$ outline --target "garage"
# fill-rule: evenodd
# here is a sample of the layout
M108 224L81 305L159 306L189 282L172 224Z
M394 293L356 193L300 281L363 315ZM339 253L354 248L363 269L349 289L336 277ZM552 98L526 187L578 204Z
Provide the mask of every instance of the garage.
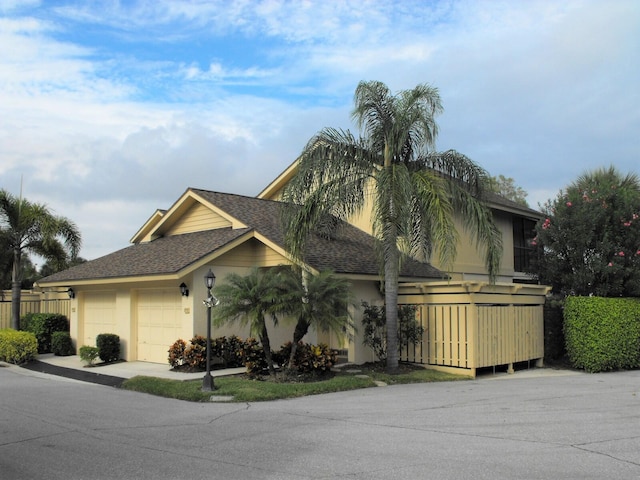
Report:
M104 291L100 292L88 292L84 294L83 311L83 330L79 347L85 345L92 346L96 346L96 336L100 334L109 333L114 333L116 326L116 295L114 291Z
M137 360L159 363L168 363L168 349L174 342L182 336L182 308L180 292L175 289L155 289L153 290L142 290L138 292L137 318L138 322L137 333L138 342L137 347L138 353Z

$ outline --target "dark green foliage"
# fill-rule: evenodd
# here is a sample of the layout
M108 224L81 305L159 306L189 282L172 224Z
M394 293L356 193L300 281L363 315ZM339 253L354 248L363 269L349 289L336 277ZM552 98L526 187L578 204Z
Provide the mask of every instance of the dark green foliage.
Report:
M370 305L366 302L361 302L364 309L362 322L364 329L364 338L363 343L371 348L378 359L382 362L386 361L387 355L386 313L384 306L376 306ZM418 344L422 339L424 328L415 320L416 307L411 305L402 305L398 307L398 333L397 331L399 349L408 344Z
M30 332L18 331L11 329L0 330L0 360L18 365L32 360L36 358L38 345L35 335Z
M69 332L58 331L52 334L52 353L57 356L66 356L75 355L75 350L73 346L72 340Z
M612 167L582 175L554 200L547 203L542 210L546 217L536 225L537 237L531 242L535 249L529 272L537 275L540 283L551 285L555 294L584 296L593 295L603 297L640 297L640 179L633 174L622 176Z
M566 354L564 333L563 330L563 300L556 298L552 298L547 300L544 306L544 354L545 360L553 361L562 359Z
M295 355L293 363L290 367L302 374L313 373L319 374L329 372L334 364L335 365L337 357L337 351L331 349L325 344L313 345L299 342L295 351ZM288 342L281 347L280 351L276 353L274 357L280 365L284 365L288 363L290 358L292 347L292 343Z
M22 331L28 331L34 334L38 342L38 353L50 353L52 350L52 334L55 332L69 332L69 322L65 315L48 313L28 313L21 318L20 326Z
M565 302L564 315L564 330L567 352L572 363L575 367L584 369L589 372L598 372L619 369L640 368L640 300L620 298L582 297L568 297Z
M120 340L118 335L112 334L99 334L96 338L96 345L99 351L99 357L104 362L113 362L120 359Z

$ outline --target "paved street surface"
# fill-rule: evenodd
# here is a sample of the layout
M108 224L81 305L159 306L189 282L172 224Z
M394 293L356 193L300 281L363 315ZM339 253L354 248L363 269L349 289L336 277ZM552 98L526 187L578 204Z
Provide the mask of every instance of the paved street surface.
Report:
M560 374L556 371L534 370L509 376L485 377L469 381L384 387L291 400L249 404L197 404L161 398L5 366L0 369L0 476L1 480L36 479L66 480L79 479L358 479L640 479L640 371L599 374Z

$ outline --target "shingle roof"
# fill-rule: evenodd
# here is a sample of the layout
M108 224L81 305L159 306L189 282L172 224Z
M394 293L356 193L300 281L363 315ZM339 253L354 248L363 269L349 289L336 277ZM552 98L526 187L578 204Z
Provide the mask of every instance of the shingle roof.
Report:
M171 274L178 272L248 232L254 231L284 249L284 233L280 220L281 202L197 189L188 189L192 192L244 223L248 228L236 229L226 228L162 237L147 243L139 243L94 260L39 280L38 284L95 279ZM317 270L332 269L335 273L378 275L378 263L375 255L373 237L344 221L333 240L329 240L313 235L308 239L305 262ZM443 273L428 264L409 259L404 264L400 275L421 278L444 278Z

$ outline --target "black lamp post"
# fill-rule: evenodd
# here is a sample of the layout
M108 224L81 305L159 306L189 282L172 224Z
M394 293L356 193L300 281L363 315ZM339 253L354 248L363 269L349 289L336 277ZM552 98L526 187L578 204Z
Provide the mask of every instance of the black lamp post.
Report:
M213 296L211 291L215 284L215 275L210 268L208 272L204 277L205 283L208 293L207 299L203 302L207 309L207 333L206 356L206 373L203 379L202 391L212 391L214 388L214 382L210 372L211 350L211 308L220 302Z

